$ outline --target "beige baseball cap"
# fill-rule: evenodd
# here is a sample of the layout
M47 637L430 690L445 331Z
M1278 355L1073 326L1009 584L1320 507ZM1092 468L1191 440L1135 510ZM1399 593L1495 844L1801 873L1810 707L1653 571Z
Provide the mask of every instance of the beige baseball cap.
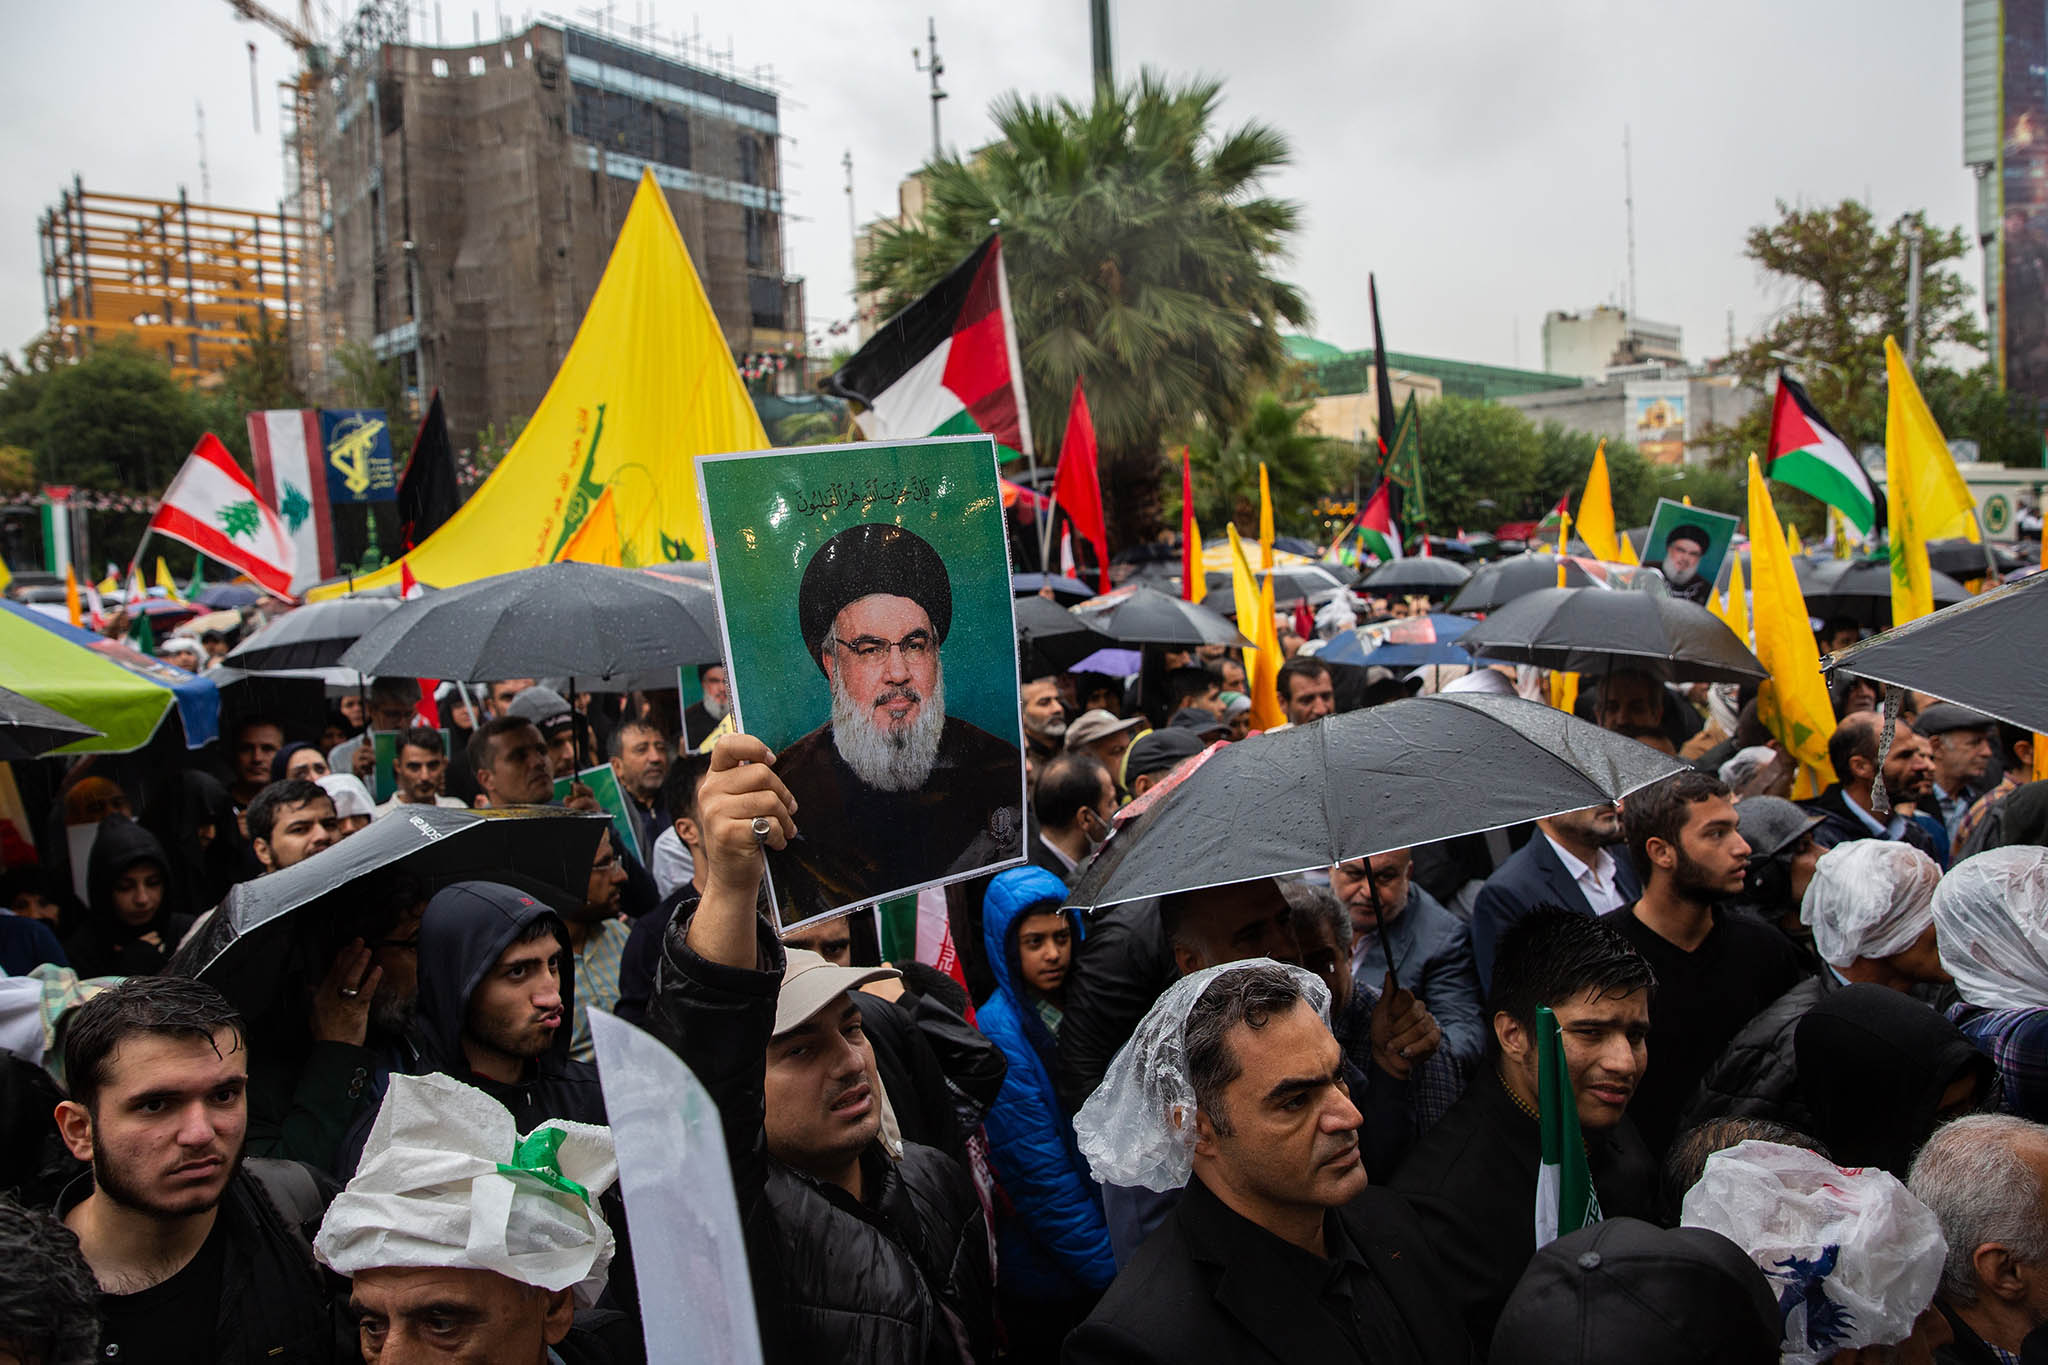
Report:
M1065 748L1078 749L1118 733L1130 730L1144 723L1143 716L1120 720L1104 709L1091 709L1068 725L1064 740Z
M786 967L777 998L773 1033L778 1036L796 1029L847 992L873 981L898 977L901 973L892 967L839 967L809 949L786 949Z

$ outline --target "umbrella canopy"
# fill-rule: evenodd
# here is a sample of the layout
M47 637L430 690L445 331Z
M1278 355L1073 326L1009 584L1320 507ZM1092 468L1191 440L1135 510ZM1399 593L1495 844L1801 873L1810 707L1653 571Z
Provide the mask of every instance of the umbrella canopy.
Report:
M324 668L335 665L351 644L401 605L397 600L366 597L337 599L304 605L279 615L229 653L224 663L247 672Z
M1415 594L1436 598L1451 597L1473 577L1473 571L1450 559L1432 556L1406 558L1383 563L1366 575L1358 589L1367 593L1404 595Z
M1471 618L1439 613L1404 619L1377 622L1345 631L1328 642L1316 657L1325 662L1395 668L1440 664L1471 664L1471 656L1458 642L1477 623Z
M29 759L65 745L101 736L101 732L71 719L47 706L5 688L0 688L0 762Z
M1857 675L1927 693L2034 732L2048 732L2048 638L2048 575L2036 574L1870 638L1822 660L1822 670L1844 669Z
M0 599L0 684L100 732L100 737L80 739L63 747L63 752L127 752L148 743L167 714L175 709L183 726L187 748L199 748L218 737L219 694L214 682L141 654L122 643L50 618L28 606Z
M1020 596L1038 594L1041 589L1049 587L1054 595L1080 601L1094 595L1096 590L1079 580L1069 576L1045 573L1012 574L1013 594Z
M455 880L476 879L510 883L566 913L582 903L599 839L611 817L544 806L481 810L419 806L381 817L354 835L287 869L236 885L202 927L178 948L165 972L210 981L249 1018L260 1018L283 1000L290 984L316 980L337 947L364 934L401 877L413 880L424 895Z
M1311 870L1385 851L1519 823L1611 801L1687 768L1685 763L1538 703L1473 692L1396 701L1218 746L1124 822L1086 867L1067 904L1091 910L1141 898Z
M1734 682L1764 679L1768 673L1726 624L1698 604L1662 594L1551 587L1516 599L1484 619L1462 637L1459 644L1476 658L1601 676L1624 669L1645 672L1661 681Z
M1076 606L1071 612L1080 622L1119 643L1188 646L1207 644L1247 646L1251 643L1217 612L1142 584L1120 588Z
M256 604L262 594L258 589L244 584L234 583L205 585L195 599L201 605L217 609L235 609Z
M1340 565L1308 564L1294 565L1277 563L1272 573L1275 606L1285 606L1300 600L1318 604L1337 595L1350 582L1350 575ZM1204 572L1207 598L1219 604L1216 610L1234 620L1236 613L1231 573L1209 570ZM1262 586L1268 576L1263 572L1253 575Z
M1964 581L1985 577L1991 566L2001 575L2021 567L2022 561L2011 550L1993 544L1976 542L1961 537L1928 542L1927 549L1931 569Z
M339 663L367 674L424 677L475 682L520 677L567 676L589 681L718 661L722 656L715 601L710 585L692 577L570 562L558 562L488 577L400 604L345 651Z
M1455 614L1489 613L1526 594L1557 587L1558 556L1548 553L1527 553L1481 565L1445 605L1443 610ZM1631 566L1613 564L1578 556L1565 557L1566 587L1635 587L1652 575Z
M1884 629L1891 625L1891 575L1887 559L1834 559L1824 557L1797 568L1801 591L1811 615L1822 620L1850 619L1867 628ZM1960 582L1937 570L1930 572L1933 602L1937 608L1966 601L1970 595Z
M1076 617L1068 609L1042 597L1034 595L1017 599L1014 604L1021 668L1024 677L1031 678L1071 669L1078 661L1113 645L1113 641Z

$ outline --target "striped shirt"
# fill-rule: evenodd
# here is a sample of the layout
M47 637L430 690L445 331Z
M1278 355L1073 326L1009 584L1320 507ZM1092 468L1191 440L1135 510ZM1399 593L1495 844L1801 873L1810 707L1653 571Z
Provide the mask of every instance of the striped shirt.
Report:
M582 948L573 957L574 1022L571 1055L574 1060L594 1062L594 1049L587 1011L592 1004L607 1010L615 1010L620 996L620 968L623 950L630 932L630 923L622 918L613 918L593 927Z

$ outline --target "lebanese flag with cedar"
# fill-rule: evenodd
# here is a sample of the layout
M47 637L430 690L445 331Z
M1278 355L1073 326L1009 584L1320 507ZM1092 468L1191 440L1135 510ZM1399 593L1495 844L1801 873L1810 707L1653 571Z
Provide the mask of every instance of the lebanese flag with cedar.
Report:
M237 569L273 595L289 598L297 556L290 535L279 515L261 499L251 479L213 433L204 434L170 485L149 524L149 531L179 541L224 564Z
M938 284L886 322L844 366L821 382L824 391L864 405L856 421L869 440L913 439L937 435L985 434L995 439L1002 460L1033 454L1019 349L999 236L991 236Z

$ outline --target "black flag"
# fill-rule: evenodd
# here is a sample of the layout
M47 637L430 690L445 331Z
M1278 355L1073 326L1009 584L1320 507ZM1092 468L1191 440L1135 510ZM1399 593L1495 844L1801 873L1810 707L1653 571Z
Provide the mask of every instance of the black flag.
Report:
M434 533L459 508L461 497L440 391L436 388L421 424L399 486L397 498L402 551L410 551Z
M1377 439L1380 462L1383 469L1389 457L1399 429L1399 422L1392 394L1386 350L1381 329L1375 279L1369 272L1369 293L1373 330L1375 387L1377 391Z

